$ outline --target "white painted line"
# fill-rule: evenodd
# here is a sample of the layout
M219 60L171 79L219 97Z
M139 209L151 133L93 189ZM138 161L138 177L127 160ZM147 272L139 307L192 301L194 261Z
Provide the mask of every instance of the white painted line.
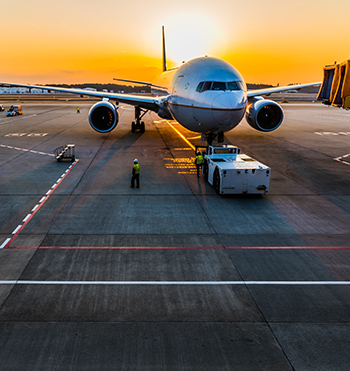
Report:
M28 214L23 220L23 222L25 222L29 219L32 214Z
M24 224L22 225L17 226L17 227L12 233L14 236L19 231L21 227L25 226L28 221L29 218L34 215L34 212L48 199L48 195L57 187L64 177L67 172L73 167L73 163L69 168L56 182L51 188L50 190L46 192L46 196L43 196L40 200L38 204L32 209L32 213L28 214L23 220ZM7 239L0 247L1 249L5 247L11 239ZM79 161L78 159L75 163ZM4 146L2 145L0 144L0 146Z
M18 225L16 229L12 232L12 234L16 234L16 233L22 226L23 225Z
M293 286L302 285L350 285L350 281L28 281L30 280L8 281L0 281L0 284L13 284L15 283L25 285L295 285Z
M39 206L39 204L38 204L30 211L34 212Z
M0 247L0 249L3 249L11 239L12 238L7 238Z

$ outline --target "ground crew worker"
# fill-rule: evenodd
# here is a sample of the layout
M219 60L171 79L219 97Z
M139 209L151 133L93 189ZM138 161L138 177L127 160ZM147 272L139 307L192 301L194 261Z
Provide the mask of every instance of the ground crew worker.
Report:
M80 113L80 107L77 107L77 113Z
M134 188L135 186L135 179L136 181L136 188L139 188L139 180L140 170L140 166L137 159L135 159L132 171L131 188Z
M204 160L203 154L201 152L197 152L196 154L196 158L195 162L197 170L197 177L199 177L199 171L201 170Z

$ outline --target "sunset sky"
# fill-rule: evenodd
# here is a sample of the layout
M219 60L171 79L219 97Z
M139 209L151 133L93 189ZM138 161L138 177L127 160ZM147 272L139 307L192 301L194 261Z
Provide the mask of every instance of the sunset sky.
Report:
M153 0L107 0L101 1L83 0L1 0L0 34L1 38L0 81L47 84L52 83L74 83L91 82L112 83L114 77L152 81L161 71L161 26L165 25L168 65L174 66L195 57L207 55L224 59L237 68L248 83L282 84L315 82L322 80L324 65L349 58L350 52L348 45L350 0L295 0L291 1L271 0L260 1L228 0L179 0L175 1Z

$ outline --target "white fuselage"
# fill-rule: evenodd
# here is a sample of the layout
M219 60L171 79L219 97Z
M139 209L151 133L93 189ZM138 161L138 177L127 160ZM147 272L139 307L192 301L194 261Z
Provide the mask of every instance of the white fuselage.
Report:
M203 133L210 132L228 131L238 125L242 119L246 110L247 104L247 94L244 81L239 72L230 64L220 59L208 57L201 57L182 64L181 66L164 72L159 76L155 82L156 87L151 90L156 94L168 96L163 101L164 106L175 120L188 129L192 131ZM163 89L159 89L160 85Z

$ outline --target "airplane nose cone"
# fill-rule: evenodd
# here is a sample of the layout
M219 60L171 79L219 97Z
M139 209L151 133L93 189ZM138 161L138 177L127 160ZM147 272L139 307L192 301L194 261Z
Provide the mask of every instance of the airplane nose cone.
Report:
M214 98L212 105L212 112L214 120L220 124L229 125L238 120L242 118L246 104L244 100L244 92L227 92L221 94Z

